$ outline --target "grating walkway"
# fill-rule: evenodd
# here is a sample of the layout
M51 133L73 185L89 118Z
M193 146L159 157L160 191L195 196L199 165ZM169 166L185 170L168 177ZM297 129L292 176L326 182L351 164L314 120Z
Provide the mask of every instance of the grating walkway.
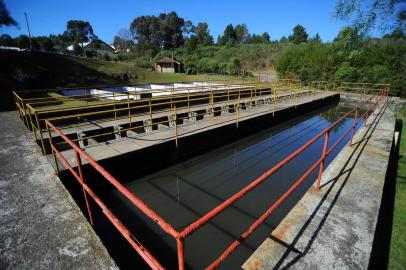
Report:
M178 125L177 130L174 128L167 128L150 132L138 134L134 132L130 135L106 142L99 143L92 145L86 146L86 152L97 161L109 158L145 148L165 142L175 140L176 135L180 138L190 136L194 134L204 132L228 125L237 123L237 113L232 113L222 114L218 116L205 118L205 119L188 124ZM302 96L297 100L287 99L283 101L276 103L275 108L275 112L283 110L287 108L312 102L317 100L321 100L336 94L332 92L317 92L311 95ZM240 123L260 116L272 114L272 104L261 104L261 106L257 106L246 110L241 110L238 115ZM62 152L67 161L73 166L76 166L76 161L73 150L67 150Z

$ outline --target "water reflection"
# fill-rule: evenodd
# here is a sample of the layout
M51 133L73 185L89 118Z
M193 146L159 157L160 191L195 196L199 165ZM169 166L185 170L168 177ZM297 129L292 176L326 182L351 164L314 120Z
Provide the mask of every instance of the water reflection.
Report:
M353 108L340 104L315 115L311 114L245 138L197 157L128 183L127 188L139 197L178 230L182 230L186 226L205 214L268 170L347 112ZM323 141L322 137L301 154L244 197L185 240L185 253L188 267L194 269L202 269L215 259L235 240L315 162L320 158ZM317 173L312 173L298 190L246 241L222 265L219 269L239 269L242 264L297 202L314 181ZM141 218L163 242L166 248L175 250L175 241L141 215ZM329 147L333 144L353 123L353 116L330 131ZM121 201L121 207L117 206L116 211L121 211L129 220L132 215L140 215L125 199L116 194ZM326 165L330 162L338 152L349 140L345 139L327 158ZM150 236L140 234L140 238L148 247L160 245L156 243L148 243ZM176 268L176 265L168 265L168 268ZM163 249L160 253L168 252ZM358 126L362 126L362 120Z

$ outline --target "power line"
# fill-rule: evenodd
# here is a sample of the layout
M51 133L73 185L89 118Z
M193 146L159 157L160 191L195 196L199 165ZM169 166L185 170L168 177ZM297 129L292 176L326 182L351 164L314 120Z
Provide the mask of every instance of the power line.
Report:
M26 22L29 36L30 50L31 52L32 50L32 43L30 30L27 16L26 12L24 12Z

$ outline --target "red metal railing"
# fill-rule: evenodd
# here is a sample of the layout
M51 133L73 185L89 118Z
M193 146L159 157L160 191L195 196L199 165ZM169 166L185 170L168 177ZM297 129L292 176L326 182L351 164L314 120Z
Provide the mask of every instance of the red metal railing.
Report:
M90 222L93 226L93 219L89 201L89 195L102 210L103 213L126 239L130 244L152 269L165 269L160 263L131 233L108 208L86 183L82 171L82 158L84 159L136 207L149 218L160 226L162 230L173 237L177 241L178 263L179 269L183 270L185 266L184 255L184 239L200 228L250 191L266 180L272 175L314 143L319 139L324 136L324 142L321 157L274 203L236 240L215 260L205 269L214 269L220 265L233 251L237 249L243 240L247 238L288 198L313 171L319 167L317 182L317 187L320 188L321 177L324 169L324 160L338 144L351 132L351 136L349 142L351 146L356 127L363 118L365 123L370 113L373 112L378 105L384 102L389 90L385 88L367 100L359 103L350 111L345 114L339 119L296 150L262 175L209 212L179 232L140 199L128 190L85 152L67 137L57 128L50 121L46 120L47 127L55 131L66 143L72 147L75 155L77 166L77 172L52 143L52 137L50 137L50 144L56 162L57 156L61 161L77 180L82 187ZM338 125L354 113L354 121L350 128L328 149L329 135L330 130ZM358 114L360 109L366 102L368 102L368 108L359 118Z

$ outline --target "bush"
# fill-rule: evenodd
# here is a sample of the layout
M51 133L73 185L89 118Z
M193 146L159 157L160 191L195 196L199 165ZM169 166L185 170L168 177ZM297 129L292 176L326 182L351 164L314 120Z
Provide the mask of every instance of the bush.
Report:
M103 54L102 59L106 61L111 61L111 56L108 54Z
M94 58L96 56L96 52L89 50L85 50L85 56L88 58Z
M345 62L341 64L341 65L335 73L334 78L338 81L342 81L355 82L358 78L359 77L358 75L357 68L351 66L349 62Z
M331 80L357 82L384 83L391 83L391 94L400 95L406 95L406 43L401 41L370 40L366 40L360 37L352 45L345 41L348 37L341 32L341 37L332 43L311 43L296 45L289 45L276 61L276 69L281 77L296 76L302 81L321 80ZM351 35L351 39L357 38L357 36Z

